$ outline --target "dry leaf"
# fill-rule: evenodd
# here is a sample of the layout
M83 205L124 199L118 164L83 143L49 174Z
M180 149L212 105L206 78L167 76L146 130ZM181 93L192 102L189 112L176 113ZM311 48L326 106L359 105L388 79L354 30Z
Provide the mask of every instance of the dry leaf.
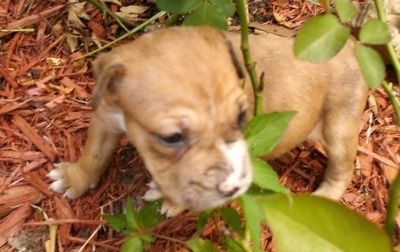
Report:
M66 42L70 50L70 52L74 52L76 49L78 45L78 38L75 34L74 36L73 34L68 32L67 34L66 32Z
M84 28L85 26L83 22L79 19L82 18L90 21L90 17L84 12L84 7L86 3L87 2L78 2L78 0L68 0L69 5L68 12L68 22L70 26L77 28Z
M96 45L99 49L100 47L101 49L102 45L100 41L97 37L95 33L92 33L92 40Z
M50 57L45 60L49 63L48 64L55 66L58 66L63 63L63 59L59 58L51 57Z
M31 86L35 84L36 80L32 79L33 78L23 76L23 77L17 79L17 83L22 86Z
M276 12L274 12L273 15L277 22L282 25L288 28L293 28L293 22L289 21L286 21L286 17Z
M73 90L73 88L69 87L65 87L49 83L51 84L47 85L52 89L61 92L59 93L67 94L71 93Z
M145 6L130 5L132 6L121 7L120 10L120 12L116 12L117 15L126 19L131 20L132 20L138 17L138 15L144 12L149 8Z
M52 30L55 35L57 36L61 36L64 32L64 28L62 24L62 20L59 20L56 24L52 26Z

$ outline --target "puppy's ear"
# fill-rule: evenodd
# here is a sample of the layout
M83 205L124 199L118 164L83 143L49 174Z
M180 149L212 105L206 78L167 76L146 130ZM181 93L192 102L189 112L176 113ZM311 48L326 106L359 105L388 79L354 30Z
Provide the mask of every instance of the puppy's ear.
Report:
M93 63L93 68L96 84L94 92L92 105L93 111L97 108L100 103L102 98L111 96L116 94L116 93L125 74L125 68L122 64L118 63L109 63L109 58L105 55L100 57Z

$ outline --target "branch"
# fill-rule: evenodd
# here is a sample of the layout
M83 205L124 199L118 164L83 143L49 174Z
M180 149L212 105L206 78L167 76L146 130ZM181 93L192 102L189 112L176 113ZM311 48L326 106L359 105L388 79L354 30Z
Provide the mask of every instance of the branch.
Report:
M251 82L253 87L254 95L254 116L261 114L262 110L262 90L263 84L261 86L255 69L256 63L252 60L249 49L248 36L248 27L246 9L245 4L245 0L236 0L237 8L240 22L241 30L241 48L243 55L244 60L247 71L249 74Z
M73 59L76 60L86 57L91 56L109 47L126 38L127 38L138 31L142 29L156 20L162 16L166 14L166 12L164 11L160 11L152 17L143 23L139 25L125 34L109 43L100 48L97 49L87 54L80 57Z

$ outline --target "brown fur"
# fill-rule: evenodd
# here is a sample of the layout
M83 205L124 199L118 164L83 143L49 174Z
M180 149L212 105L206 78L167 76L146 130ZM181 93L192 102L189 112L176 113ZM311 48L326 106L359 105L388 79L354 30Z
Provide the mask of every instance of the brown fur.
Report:
M236 57L243 66L239 45L239 34L223 33L207 27L187 28L170 28L145 35L133 42L119 47L99 57L94 64L94 69L97 87L94 96L94 112L89 129L89 137L80 159L74 164L61 162L57 173L51 173L50 177L54 180L52 188L59 192L65 192L69 198L76 198L98 183L121 133L125 132L138 150L155 182L147 199L164 198L167 205L167 214L173 215L185 208L200 210L225 202L230 197L222 197L214 185L220 185L232 170L226 163L226 157L219 146L243 141L243 136L237 122L240 112L248 108L248 115L252 114L253 95L250 83L246 81L245 93L241 88L240 71L234 62ZM257 64L258 73L265 72L264 81L263 112L295 110L299 112L291 122L285 135L276 148L267 158L274 158L286 152L307 138L319 140L324 145L329 156L328 168L323 182L315 194L338 200L351 180L358 141L358 125L368 91L353 53L353 45L350 41L339 54L329 61L319 64L313 64L295 59L293 55L293 39L269 35L253 35L250 39L251 52ZM157 135L170 135L178 130L191 138L182 148L167 148L157 140ZM249 175L251 171L248 157L245 153L240 161L241 173ZM232 58L229 47L230 42L236 53ZM240 187L247 188L247 184Z

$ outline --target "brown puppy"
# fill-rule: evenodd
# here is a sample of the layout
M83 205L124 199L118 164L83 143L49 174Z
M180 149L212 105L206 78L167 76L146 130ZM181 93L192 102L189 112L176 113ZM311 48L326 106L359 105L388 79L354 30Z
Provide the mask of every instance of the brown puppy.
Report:
M164 197L163 212L172 217L183 209L203 210L214 207L246 191L250 184L252 173L248 154L241 130L244 123L244 114L252 115L252 88L247 80L245 91L240 88L242 59L238 34L222 32L206 27L164 29L145 35L133 42L119 47L99 57L93 65L97 85L94 96L94 111L89 128L89 138L78 163L62 163L48 175L53 181L51 188L73 200L96 185L121 134L126 133L141 155L153 179L144 199L151 200ZM353 45L349 42L337 56L323 64L312 64L295 59L292 52L293 39L268 34L250 37L252 54L257 63L258 73L265 72L264 102L263 107L264 112L294 110L298 111L283 138L268 158L274 158L289 150L304 139L311 138L322 142L330 157L324 181L315 194L339 200L351 180L358 141L358 124L368 90L364 82L353 53Z

